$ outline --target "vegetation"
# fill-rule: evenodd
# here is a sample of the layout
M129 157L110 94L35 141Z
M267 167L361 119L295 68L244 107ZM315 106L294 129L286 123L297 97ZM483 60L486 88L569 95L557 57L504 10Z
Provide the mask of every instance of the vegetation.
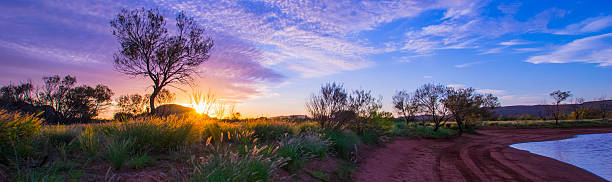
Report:
M165 86L177 83L190 83L192 74L196 73L198 68L204 61L208 60L213 43L212 39L205 37L204 30L194 20L181 12L176 18L176 35L171 35L166 27L166 21L156 8L148 10L143 9L129 10L123 9L110 24L112 28L112 32L121 46L120 51L114 55L115 61L115 69L124 74L132 76L138 76L151 79L153 90L149 98L150 113L155 113L155 102L158 95Z

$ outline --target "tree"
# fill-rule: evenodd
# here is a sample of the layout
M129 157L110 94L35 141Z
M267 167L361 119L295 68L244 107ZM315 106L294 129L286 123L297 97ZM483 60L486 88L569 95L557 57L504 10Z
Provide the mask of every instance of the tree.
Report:
M117 102L117 106L120 110L121 113L124 113L132 115L136 115L145 112L145 108L147 104L147 97L144 97L138 94L133 94L131 95L123 95L119 97L116 101Z
M59 75L52 75L54 76L44 77L43 78L44 83L43 90L40 94L39 98L40 102L44 105L48 105L52 107L62 115L66 115L67 109L65 104L66 100L65 100L67 92L75 85L77 81L75 76L66 75L62 80Z
M346 123L356 116L356 114L350 110L348 100L349 96L344 88L342 84L328 83L322 86L319 94L312 94L306 104L306 108L307 112L311 115L311 117L318 121L322 128L330 128L339 129Z
M458 126L459 130L459 134L461 134L466 126L466 121L470 118L481 118L486 117L490 115L491 110L500 105L498 99L491 94L484 95L476 93L473 88L457 89L449 88L447 97L444 99L442 101L455 120Z
M444 125L448 119L449 111L444 105L442 101L446 98L448 93L447 91L449 88L443 85L437 84L439 85L431 84L425 84L419 88L415 91L414 96L415 102L419 110L424 113L428 116L430 121L434 123L434 131L438 130L440 126Z
M589 106L585 106L584 103L584 98L574 98L576 99L572 99L572 107L574 119L578 120L580 119L584 119L584 117L587 111L589 110Z
M406 123L409 123L410 120L414 120L414 118L417 112L418 112L418 108L412 96L412 95L405 91L398 91L393 97L393 101L394 109L401 115L402 115Z
M193 74L197 73L197 67L209 58L210 51L213 46L213 42L211 38L205 37L203 29L191 18L186 17L185 13L180 13L176 18L176 35L171 35L166 27L166 21L157 9L145 10L146 9L128 10L124 9L110 23L112 28L112 32L120 44L120 49L118 53L114 54L114 66L117 71L130 76L150 78L153 83L153 91L149 99L149 105L151 109L151 113L155 113L155 99L164 87L170 85L177 83L184 84L191 83Z
M164 88L164 89L161 90L155 98L154 105L158 106L160 105L173 103L175 100L175 94ZM145 94L143 98L144 100L145 98L145 106L146 104L146 103L151 96L151 94ZM150 105L148 105L145 107L146 111L150 111L151 109Z
M602 96L596 99L598 102L599 100L598 105L598 109L600 113L603 120L607 120L606 119L607 112L609 108L608 101L606 96Z
M562 114L564 114L561 109L560 106L561 103L571 97L572 95L570 91L566 91L556 90L549 94L553 99L554 100L553 104L554 108L552 114L555 120L555 124L558 124L558 121Z
M372 95L371 91L361 90L354 90L352 94L350 94L348 98L349 110L355 113L356 117L354 121L355 126L359 132L362 132L364 128L366 123L372 118L372 116L377 114L382 107L382 98L376 98Z
M88 121L92 118L97 116L99 112L107 108L110 104L111 98L113 94L111 90L107 86L101 85L97 85L96 88L84 85L82 86L76 87L69 90L66 95L65 102L65 109L64 113L67 120L72 122L81 121Z

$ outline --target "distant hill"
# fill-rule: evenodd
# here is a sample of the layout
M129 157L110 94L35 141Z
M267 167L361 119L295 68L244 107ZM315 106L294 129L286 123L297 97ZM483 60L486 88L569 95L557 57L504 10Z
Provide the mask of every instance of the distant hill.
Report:
M547 117L551 114L548 108L552 107L552 105L519 105L515 106L506 106L497 108L492 111L498 116L509 117L518 117L522 115L527 114L531 115L535 117ZM610 108L612 105L612 100L607 100L603 101L595 101L585 102L581 105L583 106L595 108L599 108L601 102L606 102ZM580 107L580 105L572 104L563 104L564 109L568 114L574 111L574 108Z

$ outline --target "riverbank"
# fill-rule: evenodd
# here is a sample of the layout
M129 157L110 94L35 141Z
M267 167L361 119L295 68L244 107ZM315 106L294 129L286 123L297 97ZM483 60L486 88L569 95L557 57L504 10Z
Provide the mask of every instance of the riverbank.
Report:
M420 139L398 139L382 148L376 149L359 164L354 176L354 181L607 181L602 178L578 167L549 158L509 147L509 145L516 143L557 140L568 138L582 134L605 133L612 133L612 126L603 128L566 128L556 129L552 128L530 129L486 129L477 131L481 135L465 134L460 137L442 140Z

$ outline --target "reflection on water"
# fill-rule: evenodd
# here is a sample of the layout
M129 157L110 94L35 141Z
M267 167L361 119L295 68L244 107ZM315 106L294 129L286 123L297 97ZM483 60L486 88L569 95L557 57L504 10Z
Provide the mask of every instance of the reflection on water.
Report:
M596 134L578 135L574 138L554 141L534 142L513 144L509 146L517 149L524 150L540 155L556 159L573 165L589 171L609 181L612 181L612 133L608 133L606 134Z

